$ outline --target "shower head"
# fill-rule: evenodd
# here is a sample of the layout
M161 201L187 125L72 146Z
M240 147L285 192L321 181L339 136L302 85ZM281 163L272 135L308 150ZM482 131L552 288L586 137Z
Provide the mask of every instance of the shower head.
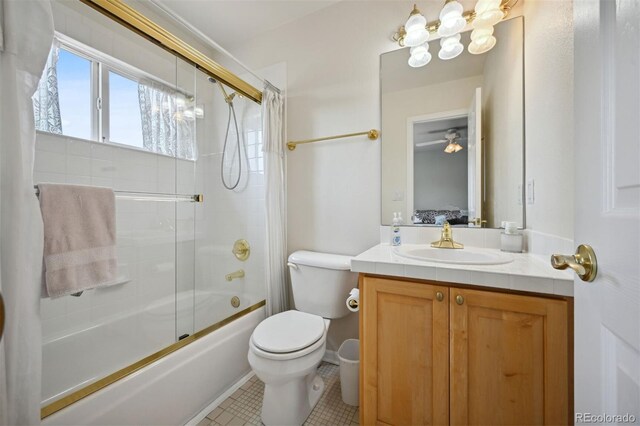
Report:
M223 94L226 103L231 104L232 104L234 96L235 97L236 96L236 92L231 93L231 95L228 95L225 90L224 87L219 81L212 77L208 77L208 81L215 84L217 83L221 90Z

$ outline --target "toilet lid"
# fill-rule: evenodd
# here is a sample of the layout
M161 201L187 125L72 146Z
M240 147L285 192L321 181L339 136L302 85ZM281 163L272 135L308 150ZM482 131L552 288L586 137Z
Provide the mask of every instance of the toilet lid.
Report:
M324 319L319 316L298 311L290 310L270 317L261 322L255 329L252 335L252 342L260 349L267 352L276 353L284 353L297 351L305 348L315 343L323 336L325 329Z

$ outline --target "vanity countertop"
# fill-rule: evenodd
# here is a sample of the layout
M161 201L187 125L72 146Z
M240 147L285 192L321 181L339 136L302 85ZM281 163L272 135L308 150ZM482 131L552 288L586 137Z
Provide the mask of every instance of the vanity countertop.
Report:
M527 253L508 253L513 259L511 263L494 265L481 265L453 264L415 260L399 256L394 251L394 247L388 244L379 244L353 258L351 262L351 270L355 272L456 283L504 289L573 297L573 275L571 271L561 271L553 269L548 262L544 262L539 256ZM423 247L425 245L403 244L404 247ZM499 249L483 249L483 251L501 253Z

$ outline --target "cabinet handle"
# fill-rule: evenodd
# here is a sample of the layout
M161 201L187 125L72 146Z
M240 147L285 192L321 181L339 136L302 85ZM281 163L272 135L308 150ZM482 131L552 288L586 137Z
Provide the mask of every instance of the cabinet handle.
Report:
M464 302L464 297L461 295L457 295L455 299L455 300L458 305L462 305Z
M440 291L439 290L436 294L436 299L441 302L442 301L444 300L444 294Z

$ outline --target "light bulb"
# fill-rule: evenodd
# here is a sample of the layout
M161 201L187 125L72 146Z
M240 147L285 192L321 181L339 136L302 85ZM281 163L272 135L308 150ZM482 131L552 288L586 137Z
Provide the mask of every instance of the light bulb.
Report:
M404 45L408 47L414 47L422 44L428 41L429 37L429 32L424 28L419 28L412 31L408 31L404 38Z
M427 23L426 19L415 6L404 26L406 33L404 37L404 46L413 47L424 43L429 39L429 34L426 28Z
M477 28L472 31L470 37L472 41L479 45L486 45L493 36L494 28L491 26L483 26L478 28Z
M498 8L490 9L486 11L476 15L473 22L476 22L480 25L494 25L500 22L504 18L504 13Z
M445 4L440 13L440 24L438 28L438 34L442 37L452 36L460 32L466 26L466 19L462 16L463 10L463 6L457 1L453 0Z
M428 46L422 45L411 49L411 55L408 61L409 66L416 68L424 66L428 64L432 60L432 55L428 51Z
M445 147L444 152L447 153L453 153L455 151L455 147L453 143L452 142L448 142L450 143Z
M188 121L192 121L195 117L195 114L193 110L185 110L183 113L183 118Z
M428 44L422 44L418 46L416 46L411 48L410 51L411 56L420 56L424 55L429 52L428 51Z
M478 39L474 40L469 44L468 49L469 53L476 55L480 54L485 53L490 50L494 47L497 41L494 36L491 35L487 37L482 37ZM482 40L482 42L479 41Z
M438 54L439 58L443 60L449 60L454 58L461 54L464 49L463 45L460 42L460 34L456 34L456 35L449 37L442 38L440 41L441 48Z
M418 28L425 28L427 23L426 19L414 5L414 8L405 24L405 31L409 32Z
M458 152L462 150L464 148L461 145L456 142L454 145L454 152Z
M476 13L476 14L480 14L488 10L493 9L499 8L501 3L501 0L479 0L476 4L474 9Z

